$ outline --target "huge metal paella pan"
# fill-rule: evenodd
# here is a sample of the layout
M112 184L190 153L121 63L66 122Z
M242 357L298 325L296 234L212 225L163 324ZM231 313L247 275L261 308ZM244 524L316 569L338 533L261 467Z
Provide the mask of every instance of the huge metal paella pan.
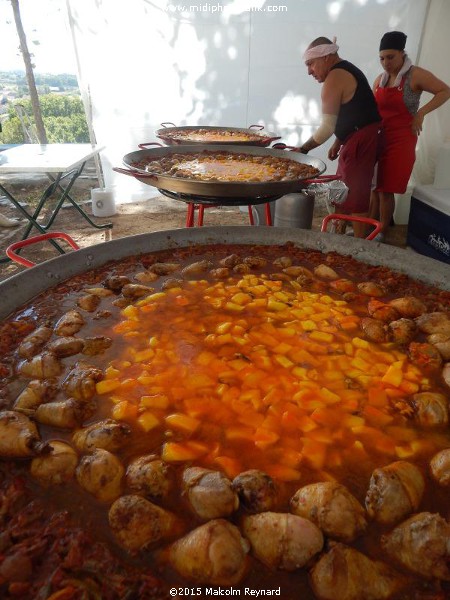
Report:
M115 168L115 171L134 177L141 182L167 191L194 196L203 196L220 198L223 205L233 202L233 198L279 197L285 194L302 190L314 181L321 182L320 176L326 169L326 165L322 160L297 152L288 152L271 148L247 147L243 150L239 147L219 145L186 145L178 148L166 147L135 151L127 154L123 157L123 162L127 169ZM302 165L306 165L316 169L316 174L313 179L306 177L294 180L258 182L244 181L229 182L219 181L201 181L190 178L165 175L157 175L146 172L143 168L135 167L140 163L156 160L176 154L182 156L196 154L202 155L205 153L222 153L228 155L288 159Z
M369 241L293 229L230 227L156 232L107 242L54 259L1 283L0 457L2 525L0 565L1 598L72 600L83 598L161 600L188 595L244 595L248 589L288 600L350 597L365 600L369 588L373 598L444 598L449 586L448 488L429 463L433 452L450 448L447 415L450 379L427 339L438 322L442 330L450 326L448 266L430 259ZM316 483L339 499L332 526L315 508L326 500L311 493ZM411 345L393 341L395 314L415 328ZM214 517L202 511L205 501L227 505ZM159 468L149 488L143 474L150 463ZM74 515L76 527L68 522L64 508ZM51 395L39 398L45 385ZM302 502L313 503L309 514Z

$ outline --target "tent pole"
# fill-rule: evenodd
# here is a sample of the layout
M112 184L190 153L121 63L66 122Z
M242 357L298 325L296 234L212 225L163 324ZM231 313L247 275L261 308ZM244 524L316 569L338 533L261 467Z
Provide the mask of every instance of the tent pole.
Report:
M428 0L427 3L424 19L419 41L417 53L416 63L419 64L421 55L423 42L424 34L426 27L426 25L429 15L431 3L431 0Z
M92 116L92 103L89 85L86 86L83 79L81 69L81 64L76 39L73 15L71 9L70 0L66 0L67 12L74 50L78 72L77 76L80 83L81 93L88 127L90 142L93 146L97 144L95 132L93 127ZM94 160L99 187L104 188L104 178L100 159L98 154L95 154Z

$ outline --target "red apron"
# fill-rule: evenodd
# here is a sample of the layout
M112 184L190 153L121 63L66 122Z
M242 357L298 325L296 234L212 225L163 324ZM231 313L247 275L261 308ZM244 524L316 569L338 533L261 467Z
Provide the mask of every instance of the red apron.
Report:
M379 112L382 118L384 137L384 145L378 162L377 191L393 193L405 193L415 160L415 152L417 137L412 131L411 127L414 116L408 111L403 98L403 90L405 79L404 77L398 87L378 87L375 92L375 96Z

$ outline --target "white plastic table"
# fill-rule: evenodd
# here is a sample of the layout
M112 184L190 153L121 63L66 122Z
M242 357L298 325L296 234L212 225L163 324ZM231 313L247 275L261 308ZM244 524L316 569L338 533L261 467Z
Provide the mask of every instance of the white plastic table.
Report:
M34 226L40 233L45 233L53 223L65 201L69 201L83 217L94 227L99 229L112 228L113 223L96 224L70 195L71 189L76 180L81 174L87 161L102 150L103 146L87 144L24 144L0 152L0 189L29 222L21 240L27 239ZM11 173L34 174L45 173L51 181L42 194L38 204L33 213L29 213L5 186L2 181L2 175ZM58 193L60 194L55 207L47 223L43 224L37 221L47 200ZM64 253L63 249L53 240L50 240L60 253ZM0 262L5 262L10 259L0 259Z

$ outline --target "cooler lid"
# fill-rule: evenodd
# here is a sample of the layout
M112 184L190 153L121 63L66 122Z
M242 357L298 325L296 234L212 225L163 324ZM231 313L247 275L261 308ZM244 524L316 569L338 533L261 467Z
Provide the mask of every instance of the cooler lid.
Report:
M423 202L446 215L450 215L450 189L438 189L431 185L418 185L413 188L412 197Z

